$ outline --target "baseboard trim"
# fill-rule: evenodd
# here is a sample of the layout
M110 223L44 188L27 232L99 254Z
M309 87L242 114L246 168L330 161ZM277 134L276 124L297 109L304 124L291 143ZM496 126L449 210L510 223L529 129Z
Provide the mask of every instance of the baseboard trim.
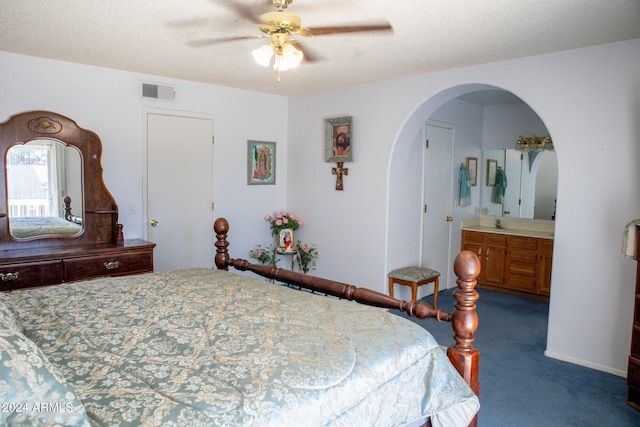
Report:
M611 368L611 367L598 364L560 354L559 354L545 350L544 356L559 360L596 370L601 371L615 375L625 378L627 377L627 371Z

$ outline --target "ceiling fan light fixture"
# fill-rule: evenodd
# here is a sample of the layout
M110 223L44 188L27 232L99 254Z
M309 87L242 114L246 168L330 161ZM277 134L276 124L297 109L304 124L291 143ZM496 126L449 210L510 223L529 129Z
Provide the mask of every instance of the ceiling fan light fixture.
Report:
M285 67L280 66L280 70L284 71L286 66L286 69L296 68L300 63L303 58L303 52L297 49L291 44L287 43L282 47L281 52L281 63Z
M252 55L256 63L264 67L268 67L270 63L272 57L274 53L274 47L270 44L265 44L259 48L252 51Z

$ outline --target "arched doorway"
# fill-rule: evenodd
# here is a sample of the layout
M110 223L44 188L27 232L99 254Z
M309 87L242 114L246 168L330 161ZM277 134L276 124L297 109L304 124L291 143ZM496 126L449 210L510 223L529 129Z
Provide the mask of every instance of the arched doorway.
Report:
M452 123L456 127L455 134L454 164L464 163L467 157L478 159L478 185L472 188L472 204L465 207L453 206L453 220L449 241L437 241L428 243L449 252L450 263L459 251L461 236L460 225L462 220L481 216L483 211L482 198L483 150L502 150L503 160L506 156L505 150L515 148L518 136L544 135L548 132L542 120L524 101L505 89L481 84L471 84L450 88L435 95L421 104L406 121L394 145L390 162L389 184L388 249L387 265L391 268L400 264L406 264L408 260L415 260L416 265L420 263L420 254L424 251L422 233L424 226L423 192L415 184L423 175L422 151L424 146L423 135L423 125L430 120ZM452 275L451 283L441 284L441 289L454 286ZM456 180L457 169L451 179ZM457 186L453 185L453 191L457 193ZM428 170L423 173L428 180Z

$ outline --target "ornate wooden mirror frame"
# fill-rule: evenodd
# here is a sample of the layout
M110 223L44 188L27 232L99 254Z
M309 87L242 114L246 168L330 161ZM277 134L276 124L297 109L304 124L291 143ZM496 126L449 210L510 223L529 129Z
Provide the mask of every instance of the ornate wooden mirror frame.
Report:
M48 247L65 247L79 245L109 243L119 244L123 243L122 226L118 224L118 208L113 197L103 182L101 161L102 147L101 140L94 132L80 128L73 120L56 113L45 111L32 111L15 115L0 125L0 151L2 155L0 161L2 168L0 192L0 250ZM64 236L35 238L26 240L14 238L10 233L9 227L7 183L7 152L12 146L29 142L30 140L56 140L67 146L74 146L81 153L83 200L73 204L83 208L82 219L84 230L74 237Z

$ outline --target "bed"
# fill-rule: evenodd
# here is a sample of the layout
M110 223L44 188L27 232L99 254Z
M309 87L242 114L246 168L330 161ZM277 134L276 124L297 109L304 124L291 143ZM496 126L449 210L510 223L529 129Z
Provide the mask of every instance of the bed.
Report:
M418 317L433 317L465 324L469 319L435 310L429 304L395 300L368 290L230 258L226 249L228 224L224 219L216 221L216 269L194 269L108 278L0 293L0 343L3 367L0 382L3 424L117 425L308 426L380 426L413 425L454 426L471 424L480 405L476 395L426 330L383 309L355 303L350 300L380 307L392 307ZM456 262L461 285L457 304L473 303L478 296L466 295L477 267L474 255L462 253ZM275 279L276 283L227 271L230 265ZM460 361L465 353L452 347L448 356ZM469 335L461 336L456 332L459 347L473 338ZM282 281L304 289L282 286Z
M64 204L64 217L52 216L11 217L9 220L9 230L12 237L19 239L39 238L45 236L75 236L82 232L82 217L72 214L71 199L69 196L65 196L62 200Z
M472 344L477 326L475 281L481 265L472 252L461 252L455 263L458 286L455 311L449 314L417 301L401 301L363 288L232 258L228 251L228 222L222 218L215 221L215 268L153 273L153 243L124 238L123 227L117 222L118 206L102 180L101 141L95 133L81 128L72 120L49 111L19 113L0 125L0 164L11 146L33 140L54 139L81 152L82 203L77 204L84 230L73 236L43 236L17 240L10 234L5 175L0 174L0 275L0 425L133 426L377 426L416 425L451 426L476 425L479 353ZM404 311L411 316L452 322L455 344L443 350L425 329L387 310Z
M11 235L17 239L24 239L45 236L74 236L78 234L82 231L82 226L80 222L71 221L61 217L49 216L51 217L13 217L10 221L10 225Z

